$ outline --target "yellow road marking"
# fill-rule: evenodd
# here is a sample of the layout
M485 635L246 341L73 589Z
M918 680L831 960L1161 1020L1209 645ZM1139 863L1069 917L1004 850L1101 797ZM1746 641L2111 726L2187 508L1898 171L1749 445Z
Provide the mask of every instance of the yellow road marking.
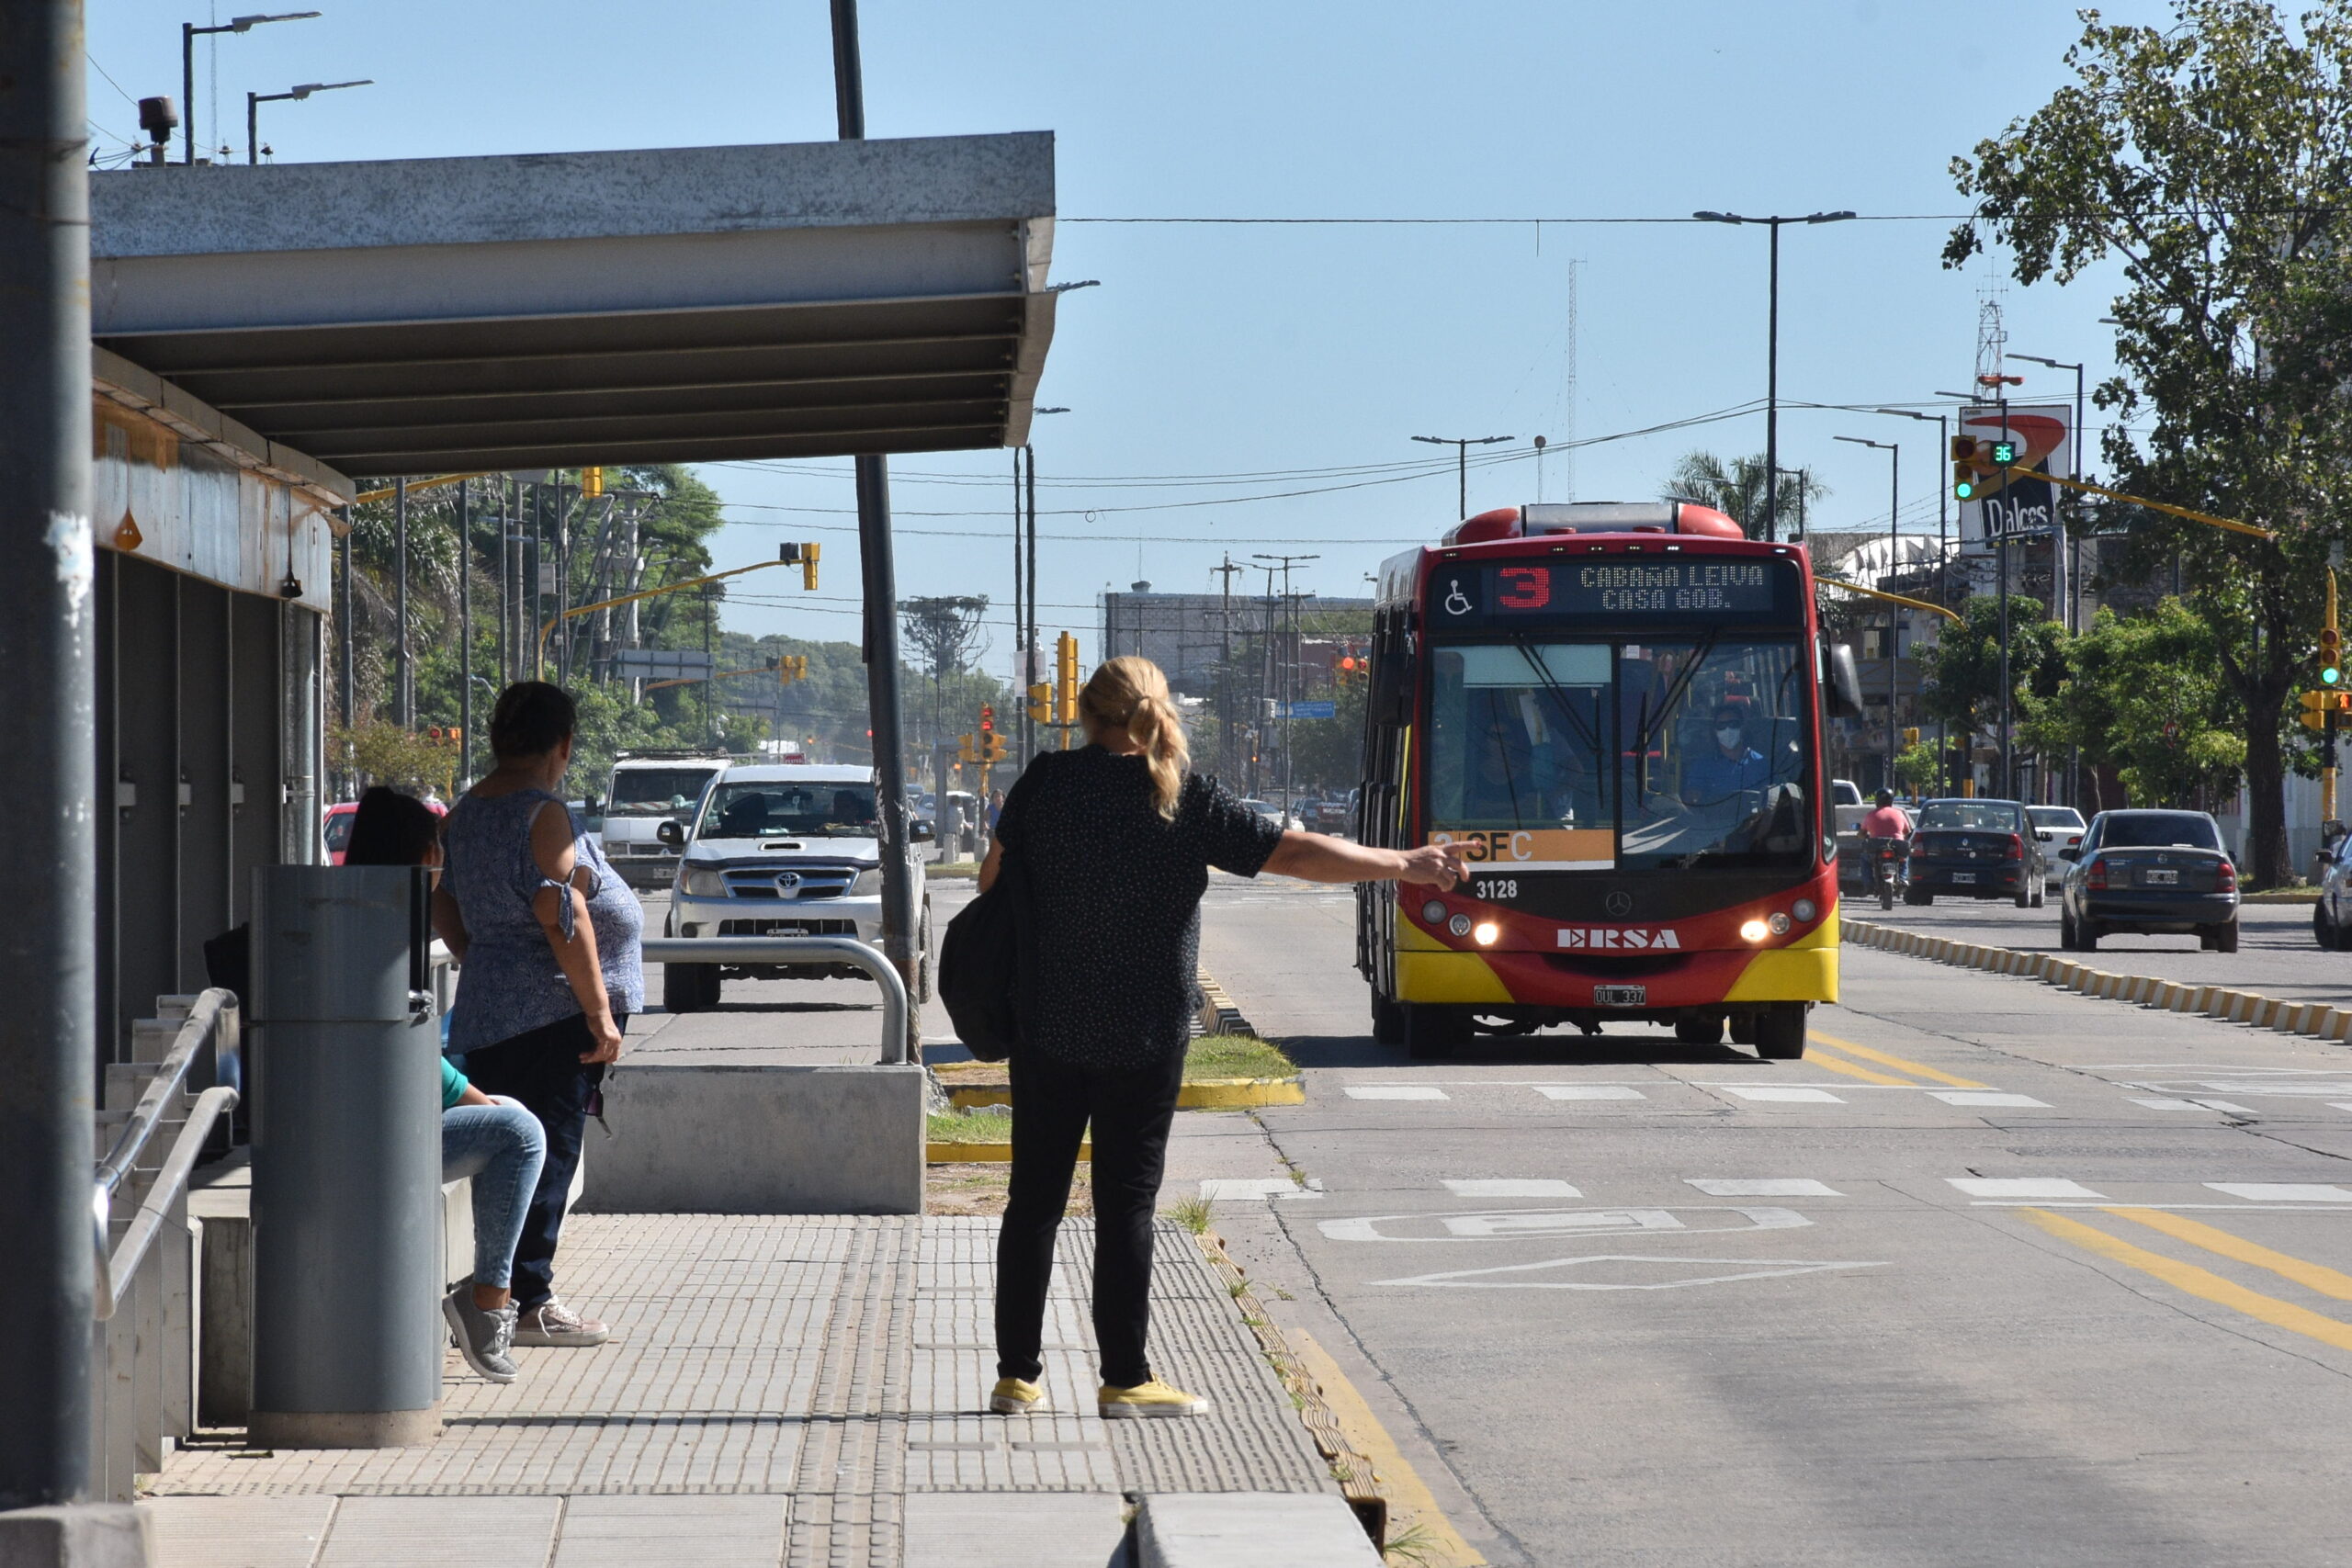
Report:
M1392 1538L1401 1527L1420 1526L1424 1551L1414 1560L1433 1568L1481 1568L1488 1562L1454 1529L1439 1507L1434 1497L1360 1393L1328 1352L1302 1330L1291 1335L1296 1353L1354 1449L1371 1461L1392 1506Z
M2314 1292L2341 1300L2352 1301L2352 1276L2259 1246L2226 1231L2166 1212L2128 1208L2109 1208L2106 1213L2137 1223L2216 1254L2268 1270Z
M1818 1038L1809 1039L1805 1058L1806 1065L1820 1067L1880 1086L1918 1087L1911 1081L1878 1072L1814 1050L1814 1046L1819 1044Z
M1809 1031L1810 1039L1886 1066L1953 1088L1983 1090L1990 1087L1983 1083L1949 1074L1938 1069L1879 1050L1823 1033L1816 1030Z
M2352 1325L2281 1300L2256 1292L2207 1269L2157 1254L2050 1211L2030 1208L2017 1211L2049 1234L2151 1276L2183 1292L2342 1350L2352 1351Z

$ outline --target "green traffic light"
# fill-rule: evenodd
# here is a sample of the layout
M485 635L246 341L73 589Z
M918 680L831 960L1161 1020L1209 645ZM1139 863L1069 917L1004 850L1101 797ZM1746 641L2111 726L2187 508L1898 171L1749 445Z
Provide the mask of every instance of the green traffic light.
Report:
M2320 671L2320 678L2323 683L2331 686L2338 684L2342 679L2342 670L2335 666L2328 666Z
M1962 479L1954 482L1954 496L1962 502L1973 498L1975 492L1975 485L1973 480Z

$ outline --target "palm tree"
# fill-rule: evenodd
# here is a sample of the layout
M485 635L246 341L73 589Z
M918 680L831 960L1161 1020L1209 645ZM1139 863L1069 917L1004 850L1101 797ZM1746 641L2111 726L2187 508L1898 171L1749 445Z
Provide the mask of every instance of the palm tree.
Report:
M1668 497L1699 501L1733 517L1753 536L1760 527L1765 513L1764 492L1765 458L1760 455L1726 460L1701 449L1687 454L1668 474L1664 488ZM1804 516L1806 504L1830 493L1826 486L1808 475L1783 468L1779 476L1778 512L1784 524L1783 532L1792 534L1796 524Z

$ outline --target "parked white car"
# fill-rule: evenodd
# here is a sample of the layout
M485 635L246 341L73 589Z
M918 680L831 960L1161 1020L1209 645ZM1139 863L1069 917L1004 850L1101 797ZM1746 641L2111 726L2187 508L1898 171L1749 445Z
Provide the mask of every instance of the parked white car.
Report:
M1275 822L1284 830L1304 830L1305 824L1297 815L1284 812L1277 803L1251 798L1243 800L1241 804L1259 815Z
M689 940L759 936L842 936L879 946L882 935L882 875L876 785L870 769L840 765L763 764L730 766L706 789L689 829L669 825L663 836L683 851L673 885L666 934ZM664 967L663 1005L672 1012L695 1011L717 1005L723 978L865 977L865 971L850 965L737 965L671 964ZM932 965L931 919L926 897L918 937L919 992L928 998Z
M2037 839L2042 845L2048 865L2046 886L2056 889L2063 881L2066 864L2058 854L2059 849L2079 845L2088 826L2082 815L2070 806L2028 806L2028 815Z

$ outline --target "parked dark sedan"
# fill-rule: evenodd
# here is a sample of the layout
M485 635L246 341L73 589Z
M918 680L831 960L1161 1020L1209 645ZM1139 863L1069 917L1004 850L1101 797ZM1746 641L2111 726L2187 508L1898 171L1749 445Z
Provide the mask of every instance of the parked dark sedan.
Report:
M1930 905L1938 895L1982 898L2012 897L2019 908L2041 907L2045 897L2046 860L2024 806L2017 801L1969 798L1928 800L1917 812L1908 863L1906 903Z
M2074 861L2062 886L2061 944L2069 951L2094 951L2101 937L2116 933L2196 934L2203 949L2234 953L2239 940L2237 875L2213 818L2203 812L2129 808L2097 814L2080 846L2061 850L2061 859Z

